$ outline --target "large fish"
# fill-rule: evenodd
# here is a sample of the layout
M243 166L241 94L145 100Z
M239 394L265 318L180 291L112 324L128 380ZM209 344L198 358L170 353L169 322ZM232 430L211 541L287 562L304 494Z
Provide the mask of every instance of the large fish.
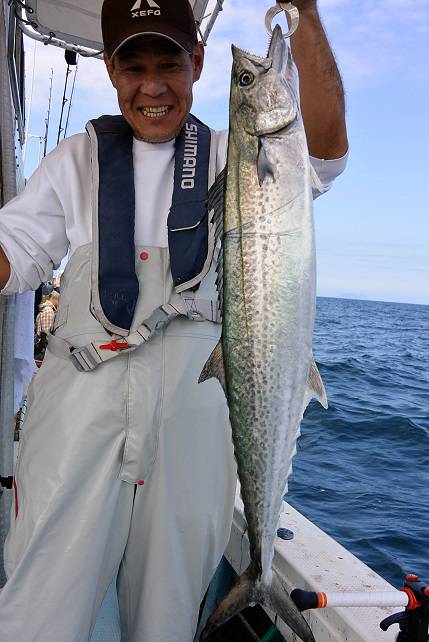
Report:
M306 642L315 641L308 625L280 584L272 565L279 516L304 411L310 399L315 397L327 408L326 393L312 355L312 340L315 312L316 290L315 254L312 196L312 172L299 103L298 74L288 45L278 25L274 31L267 58L260 58L233 47L233 65L230 110L230 125L223 222L223 328L221 340L202 371L200 382L216 376L223 385L228 401L233 438L250 544L251 564L210 618L201 638L203 641L215 629L249 604L260 603L272 609Z

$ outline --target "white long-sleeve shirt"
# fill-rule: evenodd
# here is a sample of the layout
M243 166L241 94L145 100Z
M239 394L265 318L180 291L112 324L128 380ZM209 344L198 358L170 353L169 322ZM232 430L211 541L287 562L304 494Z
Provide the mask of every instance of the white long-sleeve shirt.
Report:
M24 191L0 210L0 243L11 264L11 275L2 293L7 294L36 289L40 284L52 278L53 269L59 265L68 252L71 257L78 247L92 242L91 167L90 141L87 134L83 133L72 136L60 143L43 161L28 182ZM167 220L172 200L174 172L174 141L160 144L152 144L134 140L133 149L136 201L135 243L139 246L168 247ZM312 165L320 181L320 185L314 185L314 197L327 190L338 175L344 170L347 160L347 156L337 160L327 160L311 159ZM228 138L227 131L215 133L215 143L217 147L217 168L220 172L225 164Z

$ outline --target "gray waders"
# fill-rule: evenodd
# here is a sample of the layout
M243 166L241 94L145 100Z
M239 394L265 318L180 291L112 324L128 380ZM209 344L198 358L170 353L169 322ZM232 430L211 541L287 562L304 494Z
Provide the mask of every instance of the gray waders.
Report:
M202 368L219 339L221 328L217 310L210 321L210 310L216 310L216 286L215 243L209 240L200 266L199 287L175 284L172 277L171 248L141 247L133 249L132 262L138 287L130 326L116 333L99 319L100 288L95 293L94 264L100 257L93 252L100 238L97 227L98 212L94 212L93 244L80 247L72 256L62 277L60 305L49 352L29 391L29 405L15 476L17 493L5 553L8 582L0 594L0 642L88 642L108 586L117 574L123 642L191 642L196 629L199 605L228 542L234 499L236 476L226 402L218 381L197 384ZM91 353L92 346L109 359L80 361L76 355ZM207 237L214 234L209 215ZM172 316L163 324L162 310ZM127 292L120 295L128 305Z

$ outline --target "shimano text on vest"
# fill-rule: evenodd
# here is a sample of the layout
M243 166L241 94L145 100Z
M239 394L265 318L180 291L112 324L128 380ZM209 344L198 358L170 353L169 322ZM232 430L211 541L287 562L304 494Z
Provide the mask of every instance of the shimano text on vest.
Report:
M187 122L185 126L185 147L183 168L181 185L182 189L193 189L195 185L195 181L198 147L198 130L196 125Z

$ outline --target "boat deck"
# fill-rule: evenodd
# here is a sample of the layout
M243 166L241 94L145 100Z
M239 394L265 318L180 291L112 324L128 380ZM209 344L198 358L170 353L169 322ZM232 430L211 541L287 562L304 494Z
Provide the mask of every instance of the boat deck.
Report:
M90 642L121 642L121 638L118 605L115 587L113 583L109 589L100 611L98 619L92 636Z
M271 626L271 622L259 606L245 610L246 622L243 617L234 619L223 627L211 638L211 642L230 642L240 640L240 642L253 642L262 638L266 632ZM101 608L97 622L91 638L90 642L121 642L121 638L118 606L115 585L112 583ZM214 608L218 593L224 593L235 574L225 560L217 574L206 604L202 618L203 623ZM281 642L285 639L278 633L276 637L270 637L270 642ZM194 641L198 641L200 629Z

